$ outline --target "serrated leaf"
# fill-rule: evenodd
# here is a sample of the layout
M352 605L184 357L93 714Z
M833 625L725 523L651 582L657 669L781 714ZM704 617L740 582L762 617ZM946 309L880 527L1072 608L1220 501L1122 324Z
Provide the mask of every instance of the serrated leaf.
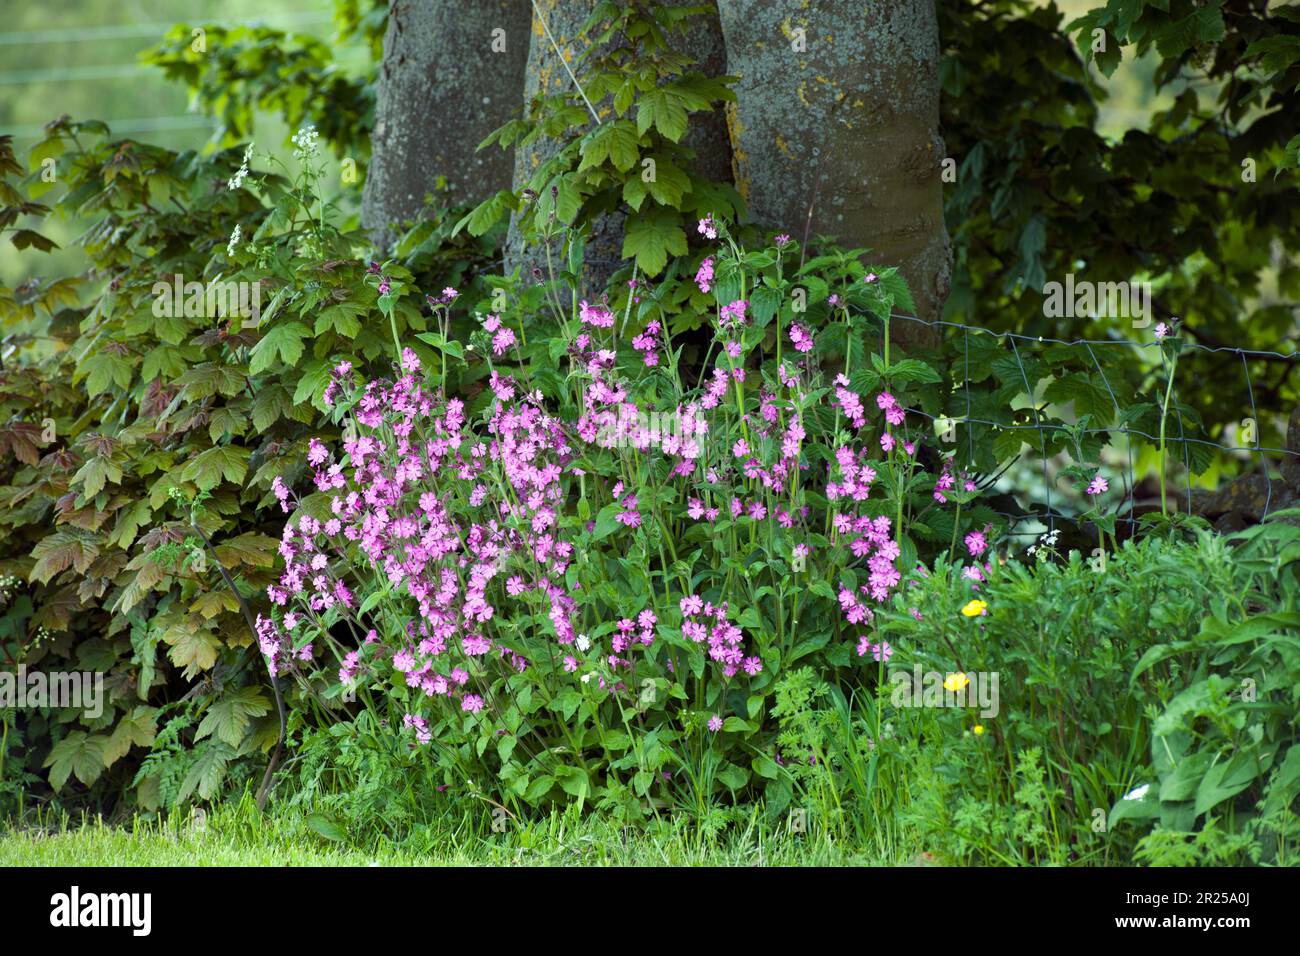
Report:
M242 741L252 718L263 716L270 711L270 703L257 687L246 687L226 695L210 706L196 733L195 740L202 739L214 734L220 740L237 749Z
M233 750L223 743L210 742L207 746L200 748L193 763L184 777L175 803L184 803L196 791L201 799L209 800L218 795L229 762L235 754Z
M103 736L91 736L82 731L73 731L52 747L42 766L51 768L50 783L54 790L61 790L70 775L74 775L83 784L90 787L106 768L104 758L104 751L108 738Z
M224 479L237 484L241 483L247 471L251 450L231 445L223 445L210 448L198 455L185 466L181 473L182 480L193 481L201 491L207 491L214 487Z
M631 215L627 219L621 253L624 258L635 257L639 270L648 276L658 275L666 264L669 255L684 255L687 251L687 240L678 215L675 211L655 207L644 212Z
M79 574L84 573L100 552L97 538L80 530L70 529L56 532L40 541L33 549L31 556L37 560L29 574L29 580L46 583L57 574L71 567Z
M253 348L250 354L249 373L255 375L271 367L277 357L286 365L291 367L295 365L304 352L303 339L310 334L308 329L300 322L293 321L277 324L269 330Z
M207 629L182 625L168 629L163 635L163 639L170 647L168 654L170 660L178 667L183 667L185 679L192 679L201 672L210 669L215 665L222 643Z

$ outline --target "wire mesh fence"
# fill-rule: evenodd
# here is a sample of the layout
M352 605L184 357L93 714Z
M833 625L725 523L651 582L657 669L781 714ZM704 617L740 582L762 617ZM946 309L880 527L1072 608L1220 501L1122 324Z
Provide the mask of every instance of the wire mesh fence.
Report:
M1105 436L1109 445L1122 436L1127 465L1121 470L1124 506L1116 521L1131 526L1138 525L1136 490L1141 478L1136 472L1133 439L1141 439L1170 449L1169 457L1183 464L1183 484L1178 493L1184 510L1194 511L1193 468L1190 449L1199 445L1215 456L1247 456L1252 466L1246 471L1261 476L1263 517L1274 509L1274 482L1269 476L1270 466L1300 460L1300 448L1263 445L1260 410L1255 401L1256 385L1249 366L1252 360L1293 363L1300 360L1300 353L1206 345L1183 336L1178 344L1181 352L1222 356L1225 363L1238 363L1249 401L1251 427L1246 433L1248 444L1230 443L1189 435L1178 395L1177 366L1166 370L1172 377L1166 382L1170 395L1168 423L1174 431L1156 435L1126 422L1124 412L1101 359L1112 350L1160 351L1162 340L1059 338L1001 331L955 322L895 313L890 317L938 329L956 349L958 360L953 369L957 392L964 397L965 413L959 417L934 415L916 407L908 412L937 424L943 418L956 425L983 425L992 429L1025 431L1028 447L1037 449L1043 476L1044 508L1021 514L998 513L1015 524L1033 520L1051 529L1063 515L1053 506L1054 481L1049 471L1048 435L1052 433ZM1044 420L1036 397L1040 383L1032 380L1022 353L1047 346L1084 347L1114 407L1114 423L1078 427ZM1019 369L1033 422L1020 424L981 418L972 413L970 354L974 336L992 337L1007 350ZM967 458L975 459L975 430L964 428ZM982 490L993 486L1009 465L981 482ZM1034 535L1038 532L1008 529L1007 534Z

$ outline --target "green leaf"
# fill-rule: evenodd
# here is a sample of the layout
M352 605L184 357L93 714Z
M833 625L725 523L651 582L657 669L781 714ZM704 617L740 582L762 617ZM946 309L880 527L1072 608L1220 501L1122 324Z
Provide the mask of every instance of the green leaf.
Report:
M688 113L679 94L671 90L660 87L642 94L638 104L637 125L637 133L644 134L653 125L667 138L674 142L679 142L688 130Z
M296 387L293 397L293 404L297 405L308 402L320 409L324 410L322 399L324 391L330 380L331 374L331 366L329 362L324 360L315 360L306 364Z
M270 704L257 687L246 687L229 694L210 706L196 733L196 740L215 734L217 738L235 748L242 742L252 717L264 716L270 709Z
M674 211L656 207L643 212L630 215L627 220L622 248L623 258L635 257L639 270L648 276L656 276L663 270L669 255L684 255L687 251L687 242L680 218Z
M271 367L277 356L287 366L294 367L304 351L303 339L311 333L301 322L292 321L284 323L277 324L267 332L253 348L250 354L249 374L255 375Z
M87 499L93 498L103 489L108 481L119 484L123 477L123 469L110 458L95 456L86 461L73 477L72 484L81 484L82 495Z
M581 160L579 171L598 166L609 160L619 172L626 172L636 164L639 154L640 143L638 133L629 121L622 120L611 123L604 123L586 135L581 142L580 148Z
M330 330L348 339L354 339L361 329L360 317L366 315L369 310L366 306L354 300L345 300L322 310L318 315L315 323L314 334L318 336Z
M199 750L195 760L184 777L176 800L177 804L184 803L196 791L201 799L209 800L218 795L229 762L235 755L234 751L223 743L210 742Z
M79 574L84 574L91 563L100 553L100 548L95 538L88 533L77 529L69 529L56 532L41 540L34 548L31 556L37 560L29 574L29 580L46 583L57 574L71 567Z
M104 764L109 767L128 752L133 745L147 747L153 743L157 729L155 708L147 706L138 706L128 715L123 715L118 721L104 748Z
M107 391L114 386L120 389L129 388L135 372L132 363L124 356L114 352L101 349L89 356L79 367L79 374L84 374L90 397Z
M346 842L347 836L344 827L331 818L321 813L312 813L307 816L306 822L310 829L331 842Z
M241 483L246 473L251 450L231 445L214 446L199 454L186 465L181 474L182 480L193 481L201 491L207 491L219 484L223 478L235 484Z
M457 222L453 230L453 237L464 228L468 228L469 233L474 236L483 236L508 212L515 208L515 198L509 190L502 190L482 202Z
M1198 816L1217 806L1244 790L1267 772L1271 765L1274 751L1270 749L1259 750L1253 748L1234 751L1227 759L1221 759L1207 770L1196 791L1194 809Z
M287 417L293 408L294 404L286 388L279 384L269 384L257 389L252 406L252 421L255 432L263 433L282 417Z
M170 647L168 655L175 666L183 667L185 679L192 679L202 671L210 670L215 664L222 644L211 632L204 628L194 628L182 627L169 629L164 635L163 639Z
M716 778L733 791L739 790L746 785L749 779L749 772L734 764L729 763L716 773Z
M108 738L103 736L90 736L82 731L73 731L53 746L43 765L50 768L50 784L56 791L61 790L70 775L74 775L83 784L90 787L106 768L104 758L104 751Z

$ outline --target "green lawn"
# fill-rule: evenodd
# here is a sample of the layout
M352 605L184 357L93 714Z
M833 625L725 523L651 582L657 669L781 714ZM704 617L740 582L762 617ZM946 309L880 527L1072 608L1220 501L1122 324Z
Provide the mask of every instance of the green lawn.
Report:
M95 820L79 822L66 820L42 827L9 827L0 832L0 866L217 866L602 865L828 866L889 864L893 862L828 837L767 827L759 819L731 824L721 836L713 837L697 826L662 821L638 830L625 830L593 815L576 822L558 815L530 824L507 823L504 832L482 832L468 822L414 832L399 846L377 838L371 843L325 838L303 817L271 813L261 814L246 802L216 810L208 816L201 832L175 821L161 824L137 819L122 827Z

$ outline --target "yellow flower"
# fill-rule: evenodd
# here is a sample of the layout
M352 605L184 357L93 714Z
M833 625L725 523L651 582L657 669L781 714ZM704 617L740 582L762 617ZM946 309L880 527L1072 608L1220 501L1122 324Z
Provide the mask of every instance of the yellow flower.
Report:
M973 732L977 735L982 735L985 731L985 727L981 724L975 724L973 728Z
M963 689L971 682L965 673L958 672L946 676L943 685L945 689L950 692L957 692Z
M964 616L971 617L983 615L987 612L987 603L982 600L973 599L960 610Z

